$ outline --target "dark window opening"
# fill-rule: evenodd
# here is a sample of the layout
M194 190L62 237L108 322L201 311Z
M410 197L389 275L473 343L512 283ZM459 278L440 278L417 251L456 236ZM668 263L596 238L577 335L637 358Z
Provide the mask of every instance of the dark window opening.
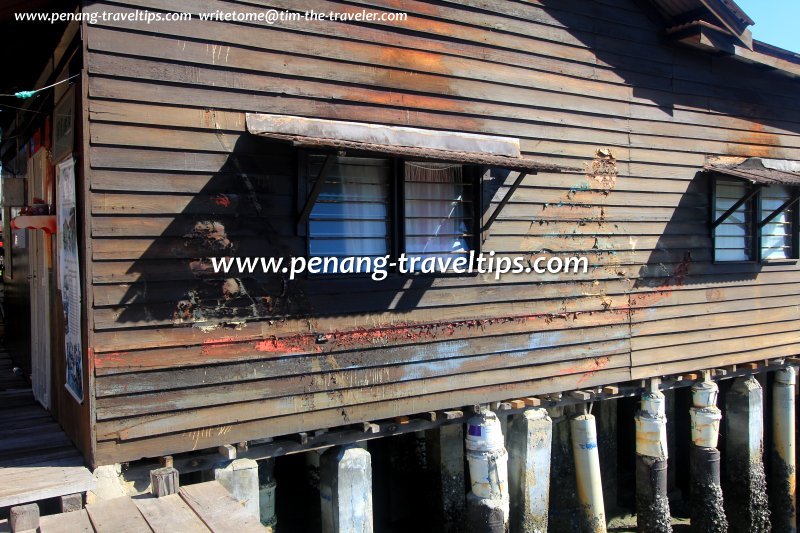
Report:
M324 178L305 223L297 229L307 235L308 257L396 257L403 252L409 257L460 257L479 250L480 167L467 165L386 158L339 156L325 169L326 154L306 153L300 159L299 204L305 204L320 175ZM325 273L337 273L331 261L325 269Z

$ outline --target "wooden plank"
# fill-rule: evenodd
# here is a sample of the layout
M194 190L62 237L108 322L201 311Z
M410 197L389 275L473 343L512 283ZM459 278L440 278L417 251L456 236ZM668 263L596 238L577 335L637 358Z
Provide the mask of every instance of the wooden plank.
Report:
M241 420L264 418L268 416L298 414L307 411L307 405L313 405L315 409L333 408L337 405L355 405L378 398L386 400L404 398L429 393L447 392L453 389L453 377L445 375L434 365L419 365L417 369L406 374L417 379L410 381L388 379L386 384L379 384L358 389L337 389L337 393L332 395L329 390L310 393L300 392L295 396L285 396L250 402L248 409L242 412L241 405L230 405L226 404L182 411L178 413L155 414L107 421L98 424L97 430L99 438L108 439L113 438L130 439L183 430L195 429L211 425L224 425L234 411L240 413L234 418ZM611 368L627 368L630 363L628 351L613 353L603 352L585 359L568 359L546 365L489 370L483 360L459 362L463 373L471 362L485 369L459 375L457 382L459 388L479 387L485 383L512 383L544 378L550 375L565 375ZM379 369L374 375L381 375L386 369ZM322 379L331 382L330 378L322 374ZM189 394L188 402L193 400Z
M51 498L73 493L94 490L96 482L90 471L83 467L26 467L6 467L0 469L0 507L4 507Z
M44 516L40 518L40 533L94 533L95 529L93 528L87 512L84 508L73 512Z
M630 380L630 366L606 370L595 370L567 375L514 383L495 383L470 389L428 394L407 398L400 402L379 401L346 408L305 412L302 417L292 415L239 423L234 423L131 441L98 441L98 457L104 462L116 462L174 452L180 450L214 447L227 442L248 440L284 435L317 429L433 410L450 409L452 405L486 403L511 397L544 394L584 387L598 386L607 383L616 383Z
M211 531L222 533L230 531L235 531L243 533L265 533L268 529L260 524L258 517L252 515L217 481L208 482L180 487L179 495L186 503L200 518Z
M202 520L191 510L177 493L158 498L147 495L133 498L134 503L142 514L149 525L155 533L172 533L176 532L201 533L209 531Z
M93 527L99 533L137 533L153 531L130 497L124 496L107 500L102 500L87 505L86 509Z

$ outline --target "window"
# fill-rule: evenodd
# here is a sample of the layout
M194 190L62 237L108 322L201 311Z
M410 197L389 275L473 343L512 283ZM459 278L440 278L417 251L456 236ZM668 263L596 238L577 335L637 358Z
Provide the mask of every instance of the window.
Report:
M753 245L752 223L754 202L752 198L740 204L728 217L723 219L714 229L714 261L747 261L752 259ZM750 184L741 180L717 179L715 189L715 198L713 212L713 221L719 220L733 207L749 194Z
M301 156L300 205L313 200L306 224L301 223L298 229L306 232L308 239L308 253L310 257L363 257L396 256L402 253L423 258L434 256L465 255L479 247L475 229L478 225L475 208L479 174L476 167L453 164L380 158L337 156L324 173L324 182L317 189L316 182L326 164L326 154L305 154ZM318 191L316 198L312 198L315 187Z
M795 229L796 205L792 204L784 209L780 208L791 201L792 193L789 187L782 185L773 185L764 189L760 192L761 198L761 259L766 260L772 260L789 259L797 257L795 250L796 248L794 241ZM773 213L777 213L774 217L767 220Z
M311 257L374 257L387 255L390 250L390 189L392 182L392 170L390 161L383 159L339 157L326 174L318 196L309 216L308 225L308 250ZM319 176L325 160L325 155L311 155L307 159L309 188L313 186L313 182Z
M473 211L472 192L472 184L465 181L463 166L443 163L415 162L405 162L404 167L404 216L405 252L410 256L428 257L455 254L467 254L471 248Z
M745 180L717 178L714 185L713 220L714 260L719 262L732 261L777 260L798 259L798 226L797 191L784 185L776 184L768 185L751 183Z

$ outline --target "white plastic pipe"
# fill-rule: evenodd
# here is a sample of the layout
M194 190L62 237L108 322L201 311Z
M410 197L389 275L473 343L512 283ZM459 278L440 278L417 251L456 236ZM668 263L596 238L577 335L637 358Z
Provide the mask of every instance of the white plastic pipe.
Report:
M576 478L579 500L581 504L582 524L583 531L590 532L606 533L606 524L599 457L596 425L594 416L590 414L584 414L571 419L570 425L576 473Z
M773 461L774 490L775 502L781 502L780 508L776 508L774 528L779 528L783 531L792 532L796 531L797 521L795 500L796 482L796 471L795 412L795 399L796 371L794 367L788 367L776 372L773 390L773 445L777 461Z
M509 515L508 470L508 458L500 422L496 414L491 411L485 410L469 419L467 423L466 448L466 456L469 467L471 487L471 492L479 498L494 500L500 502L506 522Z

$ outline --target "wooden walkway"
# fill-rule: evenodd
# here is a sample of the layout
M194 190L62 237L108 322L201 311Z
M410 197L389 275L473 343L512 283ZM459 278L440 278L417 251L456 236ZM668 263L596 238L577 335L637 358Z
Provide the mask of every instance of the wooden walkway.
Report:
M177 494L156 498L148 494L132 498L122 497L97 502L77 511L41 517L39 523L39 533L73 533L88 532L111 533L137 533L141 532L170 533L180 532L184 533L269 533L271 529L261 525L258 518L252 514L221 485L215 481L181 487ZM0 521L0 533L10 532L7 521Z
M0 352L0 508L91 490L95 488L95 481L89 470L85 468L82 456L45 409L35 401L29 384L22 376L14 373L14 366L7 353Z

